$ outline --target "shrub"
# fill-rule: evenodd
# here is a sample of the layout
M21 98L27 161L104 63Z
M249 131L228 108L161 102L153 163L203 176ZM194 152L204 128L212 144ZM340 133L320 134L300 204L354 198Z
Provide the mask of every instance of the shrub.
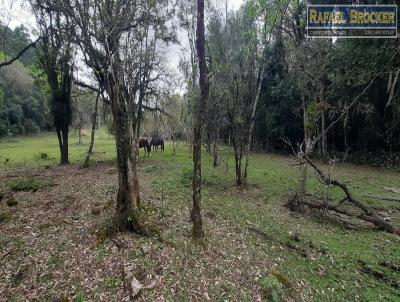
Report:
M48 185L48 183L42 180L35 178L26 178L24 179L20 179L14 180L9 182L9 186L12 191L24 191L28 192L31 191L35 192L39 189Z

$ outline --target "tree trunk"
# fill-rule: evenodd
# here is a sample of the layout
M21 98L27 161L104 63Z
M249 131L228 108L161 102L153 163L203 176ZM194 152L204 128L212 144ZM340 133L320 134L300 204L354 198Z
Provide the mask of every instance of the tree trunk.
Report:
M201 98L196 107L196 117L195 126L193 132L194 136L193 141L193 157L194 169L192 186L193 192L193 205L191 213L191 219L193 223L193 237L196 239L200 239L204 237L204 233L202 227L201 204L201 148L202 134L203 112L206 106L208 95L207 70L205 54L205 39L204 16L204 0L197 0L197 17L196 40L196 46L198 58L200 75L199 78L199 83L201 94Z
M242 172L242 152L240 151L240 147L237 142L234 136L233 137L233 144L235 160L235 166L236 182L236 186L241 187L243 186L244 182Z
M194 171L192 183L193 191L193 205L191 213L191 219L193 223L193 237L197 239L204 237L204 234L202 228L201 203L201 128L201 124L198 124L194 129L193 155Z
M245 152L246 159L245 161L244 182L247 182L248 171L249 161L249 154L251 150L252 135L253 135L255 121L256 115L256 111L258 104L259 99L262 86L263 78L265 70L265 63L264 65L260 72L258 86L254 101L253 102L252 106L252 110L249 128L247 142Z
M116 138L117 158L119 175L119 186L117 200L117 222L121 231L125 231L127 230L136 232L142 234L143 230L139 222L140 210L139 185L136 168L136 161L132 156L130 140L126 115L123 114L123 110L119 109L116 115L121 115L116 120Z
M343 130L344 136L343 134L344 142L344 152L346 152L346 155L349 149L349 145L347 135L347 123L349 118L349 114L347 112L344 116L343 121ZM347 108L347 101L344 106Z
M321 114L321 135L322 133L321 140L321 156L324 161L328 160L327 159L327 142L326 123L326 118L325 109L322 109Z
M69 153L68 136L69 129L68 124L62 131L63 143L62 147L61 160L61 164L69 164L69 156L68 151Z
M69 164L68 149L68 126L63 129L56 129L59 144L60 154L60 165L62 165Z
M219 165L218 160L218 144L219 132L219 128L217 127L218 128L214 131L213 132L213 166L215 168Z
M97 117L98 115L97 122L97 130L100 130L101 126L101 111L100 104L98 104L98 110Z
M114 79L118 79L116 71L115 74L109 85L107 85L107 92L111 100L111 105L115 129L118 175L118 191L116 209L116 221L120 231L132 231L143 235L145 232L140 222L140 208L139 185L136 167L136 160L133 155L131 143L131 135L132 129L129 130L127 101L121 95L116 84L114 83Z
M217 155L218 146L216 140L213 144L213 166L214 168L218 166L218 153Z
M207 154L208 152L211 156L211 136L210 131L207 130L206 142L206 146Z
M81 137L83 136L81 134L82 128L83 127L79 126L78 131L78 144L79 146L82 142Z
M82 166L85 168L89 167L89 163L90 157L93 152L93 148L95 135L96 126L96 122L98 111L98 102L100 95L99 93L98 93L96 98L94 111L92 117L91 139L90 143L86 156L85 160Z
M172 155L175 156L176 154L176 148L175 135L172 135L171 137L172 141L173 153Z
M306 156L310 154L312 150L312 135L308 118L307 107L305 102L304 95L302 95L303 119L304 138L303 143L299 147L297 151L297 157L300 163L300 174L299 181L296 192L296 196L289 201L290 205L289 206L292 211L304 211L304 206L303 201L306 193L307 183L307 164L304 160L304 156Z

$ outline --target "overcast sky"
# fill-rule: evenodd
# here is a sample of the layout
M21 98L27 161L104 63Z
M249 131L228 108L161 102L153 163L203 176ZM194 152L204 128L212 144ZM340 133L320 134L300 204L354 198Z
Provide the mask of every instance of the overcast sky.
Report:
M34 18L30 12L28 8L27 1L21 0L0 0L0 17L2 21L6 21L9 25L9 26L13 28L18 25L23 24L27 26L32 28L34 25ZM237 10L243 2L243 0L228 0L228 5L229 9ZM225 0L211 0L212 5L224 6Z
M14 28L19 25L24 24L30 31L33 38L35 35L35 19L30 11L28 1L20 0L0 0L0 20L10 27ZM166 58L168 59L168 64L170 68L176 72L179 72L178 67L181 56L181 46L177 45L169 45L167 52ZM229 9L236 10L240 7L244 0L228 0L228 5ZM219 7L223 10L225 10L225 0L211 0L211 2L214 6ZM183 41L180 42L184 45L187 45L187 41L185 41L186 34L178 33L178 37ZM196 1L194 0L187 0L190 1Z

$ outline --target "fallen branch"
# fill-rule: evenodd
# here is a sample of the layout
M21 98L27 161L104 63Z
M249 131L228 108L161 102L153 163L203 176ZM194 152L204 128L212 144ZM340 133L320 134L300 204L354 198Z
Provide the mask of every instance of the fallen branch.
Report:
M400 283L386 275L384 272L375 270L372 266L368 265L367 264L365 261L359 260L358 261L362 268L361 269L362 272L372 276L383 281L392 286L399 289L400 287Z
M388 262L382 261L384 262L380 262L379 265L386 267L396 272L400 273L400 265L393 264Z
M380 195L369 193L365 193L364 196L372 198L384 200L391 201L400 201L400 195L399 197L395 196L386 196Z
M331 185L336 186L342 189L346 196L348 201L362 210L365 213L355 216L360 219L374 224L380 228L388 232L396 234L400 236L400 230L389 223L378 217L376 213L371 209L351 194L346 185L334 179L332 179L325 175L309 158L310 157L305 156L306 161L314 168L320 181L327 185ZM348 215L346 211L339 210L337 207L325 204L320 206L326 207L330 210L333 210L339 213L343 214Z
M388 191L393 193L400 194L400 190L399 188L389 187L384 187L384 189Z

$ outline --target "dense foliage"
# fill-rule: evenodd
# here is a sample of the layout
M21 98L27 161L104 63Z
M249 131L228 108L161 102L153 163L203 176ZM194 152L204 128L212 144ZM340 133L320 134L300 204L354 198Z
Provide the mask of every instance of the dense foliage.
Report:
M35 51L31 49L22 56L21 60L2 68L0 74L0 137L24 134L35 134L49 127L47 120L46 98L32 75L32 70L36 61ZM7 27L2 26L0 29L2 35L7 35L1 37L5 47L0 48L2 58L9 58L17 53L30 42L26 29L22 26L12 30Z
M316 141L315 150L325 158L338 153L373 152L400 152L400 96L399 73L400 67L398 39L308 39L305 35L306 2L297 0L268 2L264 1L248 0L238 12L229 12L224 16L218 12L211 14L211 19L208 25L208 39L211 75L211 104L224 104L220 110L224 119L217 121L221 138L228 142L238 125L248 131L250 125L246 121L249 117L252 101L257 93L254 81L262 81L260 99L257 104L252 145L259 149L291 152L288 141L295 147L303 141L305 130ZM239 110L242 117L231 115L232 108ZM228 107L229 103L233 103L236 96L238 100L234 107ZM215 123L215 118L209 118L209 123ZM233 123L229 121L230 117L237 120Z

